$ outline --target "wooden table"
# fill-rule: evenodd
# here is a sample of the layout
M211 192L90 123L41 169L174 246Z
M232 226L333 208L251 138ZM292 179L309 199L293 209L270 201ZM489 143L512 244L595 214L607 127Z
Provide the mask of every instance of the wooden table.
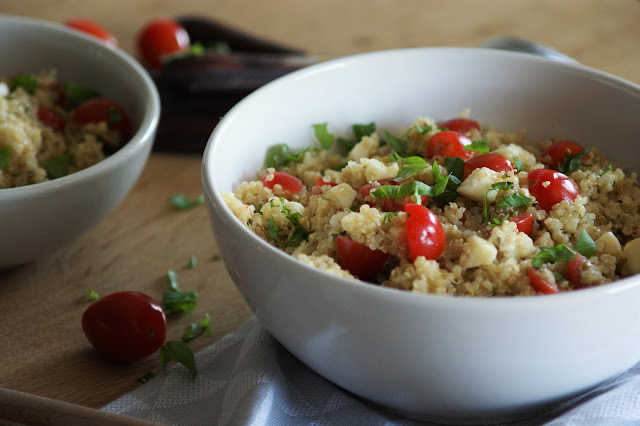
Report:
M102 294L125 289L141 291L158 298L167 287L166 270L175 269L182 289L199 291L198 307L193 312L169 320L168 338L178 340L187 324L201 320L205 312L212 316L213 337L201 337L189 343L195 352L239 327L251 314L220 261L210 260L218 251L208 224L207 211L201 206L185 212L174 211L167 199L178 192L191 196L200 195L200 156L154 153L135 187L123 203L94 230L70 246L29 265L0 272L0 386L91 407L99 407L140 385L134 380L159 365L156 355L129 366L108 363L93 352L81 331L80 317L90 302L84 297L89 289ZM583 63L640 83L640 1L628 0L541 1L537 0L487 1L363 0L271 0L267 2L244 0L185 0L178 2L147 0L115 0L96 2L22 0L0 5L0 13L20 14L57 21L78 17L93 18L113 30L122 48L131 53L135 33L147 19L196 13L212 16L272 39L291 43L323 58L373 50L412 46L445 45L474 46L495 35L515 35L549 44ZM184 267L192 254L199 260L195 269Z

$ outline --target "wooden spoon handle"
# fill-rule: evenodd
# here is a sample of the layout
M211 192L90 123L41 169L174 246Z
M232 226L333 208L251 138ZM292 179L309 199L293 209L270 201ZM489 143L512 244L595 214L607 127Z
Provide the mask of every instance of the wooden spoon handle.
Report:
M153 425L154 423L102 411L95 409L12 390L0 388L0 420L15 422L19 424L56 426L77 425L108 426L115 425L136 426Z

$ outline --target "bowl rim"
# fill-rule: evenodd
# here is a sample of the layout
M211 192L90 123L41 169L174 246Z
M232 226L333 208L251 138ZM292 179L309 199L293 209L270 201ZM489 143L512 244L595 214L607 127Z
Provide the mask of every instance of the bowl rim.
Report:
M515 60L545 63L553 67L563 68L633 93L640 97L640 85L612 74L575 62L559 61L527 53L501 50L481 47L445 47L418 47L382 50L356 54L332 59L303 68L278 78L249 94L230 109L213 130L207 142L203 155L201 174L203 189L210 215L215 214L226 225L242 233L253 245L257 244L269 254L290 265L294 270L300 269L312 274L319 280L324 279L323 285L340 286L349 286L349 290L368 297L391 299L405 305L421 307L434 306L455 308L461 306L465 308L485 312L495 309L515 313L527 308L538 308L543 304L547 307L580 304L586 301L591 302L596 298L601 304L606 297L611 298L630 289L640 287L640 275L632 275L607 284L574 291L557 293L549 295L477 297L440 295L427 293L418 293L341 277L327 273L300 261L265 241L240 222L226 205L217 186L212 164L218 140L224 135L225 130L241 113L244 106L265 93L274 90L292 80L304 79L332 68L378 56L385 57L389 55L419 55L446 51L511 57Z
M147 71L131 56L119 47L110 46L91 36L67 27L61 23L17 15L0 14L0 26L9 25L17 25L42 29L53 34L62 35L70 39L76 39L79 43L88 45L104 53L106 59L118 62L135 76L143 90L145 107L144 115L136 131L123 146L114 153L94 165L62 177L43 182L36 183L18 187L0 189L0 202L4 200L35 196L43 192L59 191L63 188L77 184L89 178L95 178L108 172L135 155L146 146L152 144L154 140L153 135L157 128L159 123L161 108L160 97L156 86Z

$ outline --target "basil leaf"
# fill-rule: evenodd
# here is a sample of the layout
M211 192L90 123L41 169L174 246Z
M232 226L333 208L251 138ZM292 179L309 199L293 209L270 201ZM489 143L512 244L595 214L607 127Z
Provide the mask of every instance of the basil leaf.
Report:
M179 210L187 210L192 208L196 206L203 205L205 204L204 195L200 195L198 198L194 199L187 198L185 195L178 194L169 198L170 204Z
M575 259L575 252L563 244L559 244L553 248L547 248L545 247L541 248L539 253L535 255L532 259L532 265L536 268L540 268L544 263L548 263L569 262Z
M589 258L595 255L597 251L595 242L593 240L586 231L583 230L583 232L580 237L574 248L574 250L582 255L586 258Z
M0 170L4 170L9 168L11 164L12 145L11 147L10 145L5 147L0 148Z
M290 237L288 241L288 246L294 246L298 244L301 239L303 239L308 242L309 235L314 231L309 231L305 228L299 223L298 218L303 215L299 212L285 214L287 218L295 227L293 234Z
M219 254L214 254L211 259L211 261L218 261L222 260L222 256Z
M53 157L48 159L42 162L42 166L45 170L49 178L53 179L62 177L67 175L69 168L73 162L73 158L72 154L68 153Z
M491 188L495 190L501 190L505 191L511 189L514 183L506 181L500 181L502 182L498 182L491 185Z
M480 139L482 140L476 140L471 143L471 144L464 146L464 150L469 151L479 152L482 153L489 153L489 144L488 140L484 139Z
M312 150L309 148L299 151L291 150L287 144L281 143L269 147L266 152L265 157L264 164L266 168L275 168L277 169L291 162L299 161L307 151Z
M196 256L191 256L186 266L188 269L192 269L195 268L196 264L197 264L197 260Z
M99 299L99 294L93 290L88 290L86 294L86 297L91 300L95 300Z
M427 164L427 161L422 157L415 155L417 156L404 157L400 156L396 151L392 155L392 160L397 161L401 161L407 164Z
M365 136L369 136L375 132L376 128L375 121L367 124L356 124L352 125L352 129L356 140L358 142Z
M579 169L582 164L584 159L589 153L591 149L588 149L584 151L575 155L572 155L568 153L565 154L565 158L566 158L564 162L558 166L558 170L566 175L570 174Z
M496 204L497 207L518 207L523 206L529 203L531 199L518 193L514 193L516 194L505 196L498 202Z
M422 135L427 133L433 130L433 126L428 126L424 127L419 125L416 125L412 127L415 128L418 132L418 133Z
M610 163L605 170L598 176L601 177L605 174L613 170L613 167ZM1 165L0 168L1 169L2 169Z
M488 203L487 201L488 195L491 191L508 190L514 185L510 182L506 182L498 182L491 185L491 188L486 191L484 197L483 212L483 216L485 220L489 220L488 213Z
M69 103L72 108L74 108L80 105L86 101L90 99L100 97L100 93L94 90L77 84L69 81L63 83L63 91L65 99Z
M325 149L329 149L333 144L334 139L334 135L328 132L327 127L327 122L313 125L314 133L316 138L317 138L321 145Z
M171 290L163 292L162 301L165 313L183 312L193 310L197 304L196 300L197 296L197 293L192 291L186 292L183 291L179 288L177 280L177 274L172 270L168 270L167 277L169 281Z
M193 323L188 326L185 332L182 337L182 341L187 342L201 335L206 332L207 334L212 335L212 332L210 327L211 319L209 315L205 313L205 319L200 322L195 324Z
M269 236L274 242L278 242L278 235L280 231L280 227L275 223L275 219L272 215L267 222L267 227Z
M398 216L399 212L397 211L394 211L390 212L385 212L384 216L383 223L391 222L392 218L396 216Z
M388 145L392 148L392 150L400 154L404 154L406 151L408 143L407 140L398 137L393 135L385 130L384 132L385 136L385 140Z
M180 363L188 369L193 379L197 376L197 372L194 355L190 348L184 342L178 341L166 341L159 351L159 355L160 363L165 373L168 362L173 361Z
M457 157L446 157L445 160L445 166L449 172L451 174L456 177L459 181L463 181L464 173L465 162L461 158Z
M15 75L11 80L10 87L12 91L21 86L26 92L30 94L34 94L38 87L38 82L36 78L32 75Z
M521 171L524 165L523 161L516 157L514 157L512 161L513 161L513 164L517 172Z
M409 178L414 175L419 171L429 166L425 163L426 164L408 164L404 166L399 172L397 176L391 180L398 182L400 182Z

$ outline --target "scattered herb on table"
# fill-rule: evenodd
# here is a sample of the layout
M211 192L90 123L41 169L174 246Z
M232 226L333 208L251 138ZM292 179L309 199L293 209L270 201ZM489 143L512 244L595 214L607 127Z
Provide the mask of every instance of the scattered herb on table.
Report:
M163 292L162 302L165 313L175 313L189 311L193 310L197 304L196 300L197 296L197 292L189 291L185 292L180 289L177 282L177 276L174 270L169 270L167 274L171 289Z
M205 333L212 336L212 332L210 327L211 319L209 315L205 313L205 318L201 322L197 323L190 323L182 337L182 341L187 342Z
M194 198L189 198L181 194L177 194L169 198L170 204L179 210L187 210L197 206L205 204L204 195L200 195L198 198L192 199Z
M95 300L99 299L99 294L93 290L89 290L86 294L86 297L91 300Z
M181 341L177 341L169 340L164 343L162 347L160 347L159 354L160 363L165 373L168 362L174 361L182 365L187 368L193 378L197 377L197 370L194 355L188 345Z
M191 256L186 266L188 269L192 269L196 267L197 263L197 259L196 256Z

